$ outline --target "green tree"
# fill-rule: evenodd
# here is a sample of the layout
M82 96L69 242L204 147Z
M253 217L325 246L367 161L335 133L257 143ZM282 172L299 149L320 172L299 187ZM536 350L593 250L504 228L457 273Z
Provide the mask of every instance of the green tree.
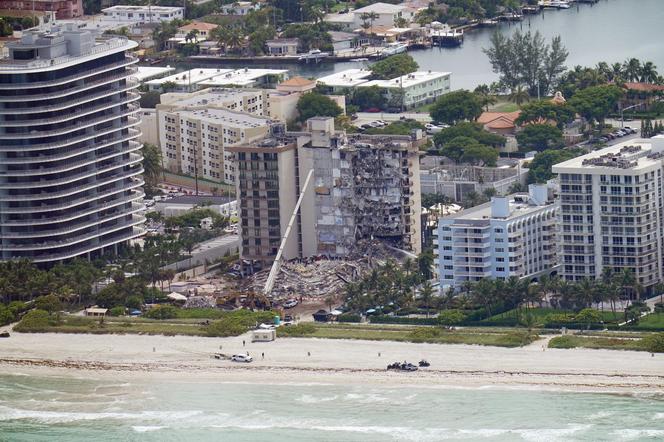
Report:
M145 317L153 319L161 319L159 320L168 319L172 319L177 317L177 310L174 306L163 305L162 306L158 306L151 309L145 314Z
M459 137L466 137L474 139L480 144L495 147L505 146L506 140L503 136L487 132L483 128L480 124L472 122L462 122L450 127L442 130L434 135L434 144L439 148L440 148L453 139Z
M55 312L61 311L63 308L62 302L54 295L44 295L46 296L41 296L35 299L34 305L36 309L44 310L51 314Z
M612 85L602 85L590 87L579 91L569 100L569 105L573 108L591 124L596 121L601 125L603 125L604 120L609 113L614 110L623 94L622 90L618 86Z
M457 325L462 323L467 319L466 315L462 311L454 309L449 310L445 310L440 312L438 316L438 323L441 325L448 326Z
M365 110L373 108L380 109L384 109L387 103L385 90L377 86L372 86L370 87L355 88L352 97L352 103L360 108L361 110Z
M409 55L405 53L394 55L377 62L370 66L373 76L378 79L393 79L413 72L417 70L419 66L415 60Z
M459 136L445 143L443 147L439 151L438 153L451 159L457 163L461 162L465 152L469 147L479 145L479 143L473 138L463 136Z
M476 143L475 143L465 147L461 160L463 162L475 165L481 165L491 167L495 167L498 156L498 152L493 148Z
M569 106L565 104L561 105L554 103L550 100L538 100L525 104L521 108L521 112L516 121L517 125L534 124L542 124L551 121L555 122L558 128L562 129L564 125L573 121L575 116L575 111Z
M434 262L434 256L432 250L426 250L419 254L417 258L417 264L420 275L423 281L429 281L433 276L433 272L432 270Z
M143 155L143 161L144 177L147 188L155 188L159 181L162 171L162 163L161 150L156 146L145 142L141 150L141 154Z
M300 121L305 121L310 118L318 116L338 117L343 111L336 103L326 96L314 92L302 95L298 101L297 106Z
M483 104L476 94L465 90L459 90L440 96L431 107L430 114L434 121L453 125L462 121L475 121L482 113Z
M575 320L579 322L585 323L588 330L590 327L593 323L599 323L602 318L601 314L597 310L590 308L584 308L575 316Z
M520 85L518 85L512 89L509 95L509 100L520 106L524 103L530 100L530 96L529 92Z
M419 295L420 301L422 305L425 309L427 318L429 317L429 312L433 298L434 292L430 283L427 279L421 286Z
M664 333L658 333L645 337L643 341L645 345L645 349L649 352L654 353L664 353Z
M520 132L516 134L516 138L520 146L521 150L532 150L543 151L549 149L561 149L564 145L563 132L557 127L546 124L531 124L524 127Z
M548 150L538 153L530 163L528 167L529 171L528 180L529 183L544 183L553 177L551 169L553 165L570 159L585 153L583 150L577 149L568 149L564 150Z

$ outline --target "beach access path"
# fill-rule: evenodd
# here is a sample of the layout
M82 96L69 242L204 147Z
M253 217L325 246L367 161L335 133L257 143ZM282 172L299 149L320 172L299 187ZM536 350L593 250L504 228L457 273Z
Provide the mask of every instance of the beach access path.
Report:
M30 334L13 333L9 339L0 339L0 368L10 373L36 371L42 375L62 375L77 370L117 376L143 376L149 371L151 377L179 379L185 378L240 382L287 382L396 383L467 387L499 386L523 388L564 389L595 391L664 393L664 355L644 352L580 349L544 349L544 341L520 348L506 348L460 345L421 344L385 341L340 340L305 338L282 338L266 343L251 343L249 334L234 338L174 337L140 335ZM387 363L405 360L416 363L421 359L429 360L431 367L414 373L386 372ZM248 352L255 362L247 364L215 359L213 353L234 354Z

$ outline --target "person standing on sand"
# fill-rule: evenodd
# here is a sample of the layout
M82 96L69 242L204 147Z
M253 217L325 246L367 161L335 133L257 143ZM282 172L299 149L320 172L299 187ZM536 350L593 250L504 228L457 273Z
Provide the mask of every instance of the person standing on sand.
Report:
M245 340L242 341L243 347L245 347Z
M261 358L264 359L264 352L261 353Z

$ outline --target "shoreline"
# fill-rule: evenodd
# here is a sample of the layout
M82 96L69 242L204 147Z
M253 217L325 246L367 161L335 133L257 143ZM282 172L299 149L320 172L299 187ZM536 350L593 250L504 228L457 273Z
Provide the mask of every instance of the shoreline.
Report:
M462 345L420 344L390 341L330 340L311 338L281 338L271 343L250 343L247 335L232 338L171 337L139 335L116 335L24 334L14 333L11 338L0 341L0 367L6 375L19 374L48 377L74 377L79 376L144 381L148 372L150 381L169 382L296 383L334 384L368 384L433 388L500 388L628 394L637 393L664 394L663 354L652 357L649 353L628 351L577 349L568 350L542 349L542 341L521 348L506 348ZM386 371L387 363L406 360L416 363L423 358L431 362L431 367L411 373ZM253 363L245 364L213 359L211 354L221 352L227 355L248 352L255 358Z

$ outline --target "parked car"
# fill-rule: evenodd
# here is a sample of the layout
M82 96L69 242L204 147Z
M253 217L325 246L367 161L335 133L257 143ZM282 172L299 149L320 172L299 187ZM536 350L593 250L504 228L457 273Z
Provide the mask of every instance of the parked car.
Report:
M253 361L253 358L247 354L236 354L231 357L232 362L238 362L249 363Z
M295 299L290 299L285 302L284 301L283 307L287 309L288 309L292 308L298 305L298 301Z
M624 130L628 130L629 132L633 134L637 134L639 132L636 129L629 126L625 126L624 129Z

